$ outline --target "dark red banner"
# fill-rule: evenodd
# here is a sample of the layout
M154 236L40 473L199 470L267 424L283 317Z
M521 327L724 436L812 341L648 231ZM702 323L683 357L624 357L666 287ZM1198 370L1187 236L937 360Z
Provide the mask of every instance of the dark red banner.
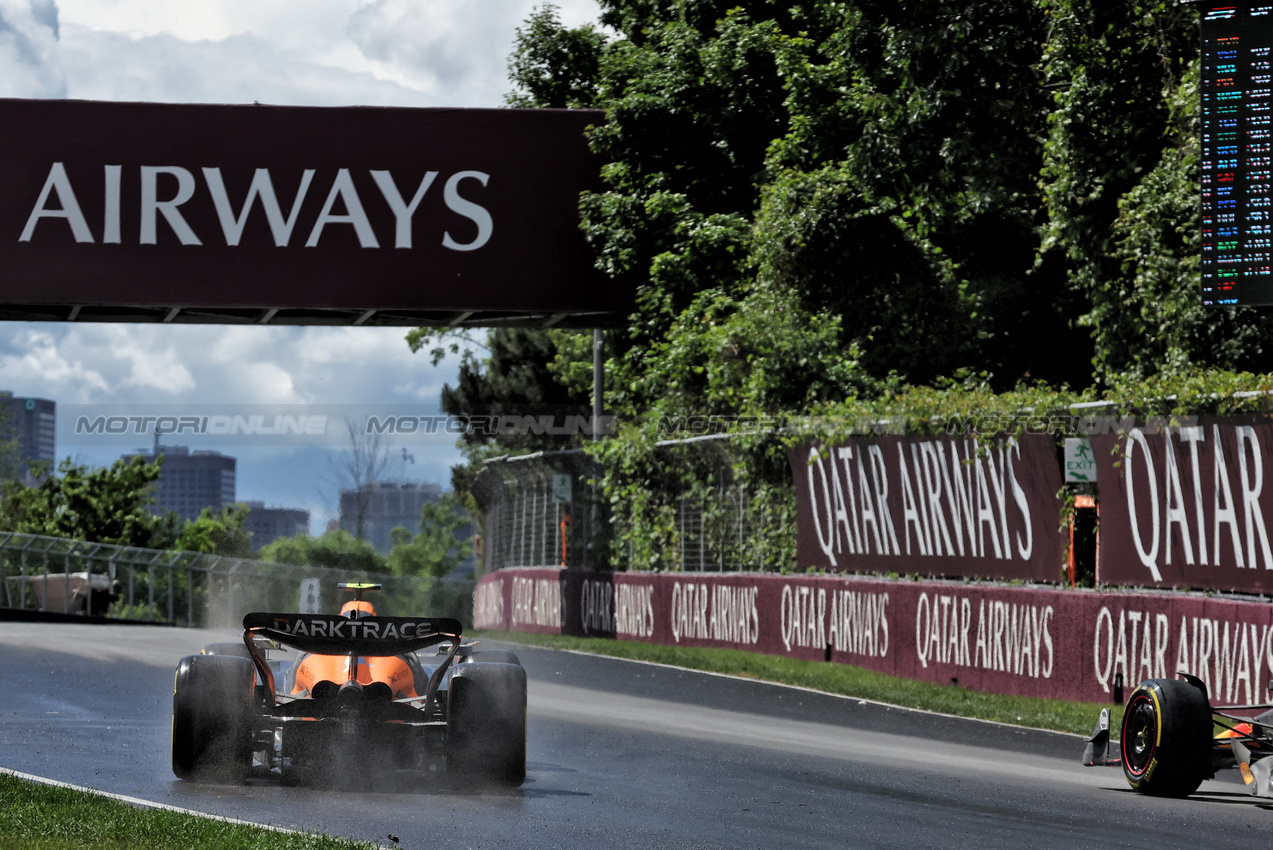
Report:
M0 99L0 307L169 305L167 320L200 320L198 308L421 310L620 314L630 310L634 291L599 273L579 228L579 192L598 186L600 162L588 151L584 129L604 119L596 110L338 108L140 104Z
M893 675L992 692L1107 703L1120 685L1128 689L1145 678L1174 678L1183 671L1205 680L1216 702L1246 704L1264 701L1273 675L1273 609L1270 605L1181 595L1116 593L860 579L840 576L790 577L767 574L697 574L601 573L547 569L505 569L482 578L475 593L474 622L477 628L613 637L666 645L707 646L856 665Z
M799 567L841 571L1058 581L1063 567L1064 540L1059 530L1061 482L1055 447L1048 435L1025 435L986 445L971 438L907 439L889 436L844 442L833 446L807 444L789 450L797 498L797 559Z
M1166 423L1132 428L1125 433L1093 437L1100 494L1099 581L1116 585L1197 588L1267 593L1273 589L1273 424L1268 417L1198 418L1170 426Z

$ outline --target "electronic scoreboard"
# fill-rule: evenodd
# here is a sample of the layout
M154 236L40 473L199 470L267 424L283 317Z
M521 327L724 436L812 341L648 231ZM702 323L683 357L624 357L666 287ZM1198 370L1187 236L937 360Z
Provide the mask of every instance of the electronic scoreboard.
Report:
M1201 281L1204 305L1273 304L1273 39L1273 2L1192 2L1201 12Z

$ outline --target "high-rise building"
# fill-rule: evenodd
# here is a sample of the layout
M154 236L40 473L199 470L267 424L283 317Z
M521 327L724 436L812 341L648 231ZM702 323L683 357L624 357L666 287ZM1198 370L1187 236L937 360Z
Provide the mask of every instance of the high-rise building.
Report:
M276 507L266 507L263 501L244 501L249 510L245 520L245 529L252 534L251 541L252 548L257 550L279 538L309 533L310 511L301 509Z
M234 504L236 488L236 459L214 451L201 450L192 452L185 446L157 446L148 454L130 454L122 456L126 461L139 456L151 463L161 454L164 458L155 493L156 500L151 509L159 515L173 510L181 519L196 520L204 508L210 508L215 512Z
M392 547L391 530L401 525L413 534L418 532L421 519L421 510L425 504L438 501L442 494L442 487L431 483L410 483L378 482L363 485L356 489L345 489L340 491L340 528L368 542L381 553L388 553Z
M31 479L30 467L33 462L46 462L50 472L55 461L56 419L56 403L49 399L16 397L10 392L0 390L0 438L7 439L12 436L18 439L17 473Z

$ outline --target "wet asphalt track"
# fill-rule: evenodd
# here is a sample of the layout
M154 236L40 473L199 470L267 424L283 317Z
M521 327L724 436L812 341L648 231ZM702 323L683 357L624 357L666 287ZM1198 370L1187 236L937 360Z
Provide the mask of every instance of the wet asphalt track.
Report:
M525 648L518 650L530 676L529 771L525 787L514 792L463 792L429 778L410 788L371 792L258 785L238 787L193 785L175 780L169 770L168 740L173 666L179 657L227 635L145 627L0 623L0 766L99 789L238 818L383 842L392 833L404 848L523 848L1032 847L1260 847L1273 839L1273 804L1248 797L1232 777L1206 783L1198 796L1185 802L1143 798L1128 791L1118 770L1079 767L1081 745L1072 737L944 718L757 683L599 658Z

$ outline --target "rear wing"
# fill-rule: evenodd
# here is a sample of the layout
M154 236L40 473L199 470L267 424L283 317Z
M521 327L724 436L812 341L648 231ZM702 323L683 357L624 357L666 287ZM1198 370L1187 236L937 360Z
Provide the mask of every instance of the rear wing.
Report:
M373 616L351 619L335 615L254 612L244 616L243 625L249 645L253 636L268 639L304 652L328 655L390 656L401 655L449 641L458 647L461 635L461 623L456 619Z

